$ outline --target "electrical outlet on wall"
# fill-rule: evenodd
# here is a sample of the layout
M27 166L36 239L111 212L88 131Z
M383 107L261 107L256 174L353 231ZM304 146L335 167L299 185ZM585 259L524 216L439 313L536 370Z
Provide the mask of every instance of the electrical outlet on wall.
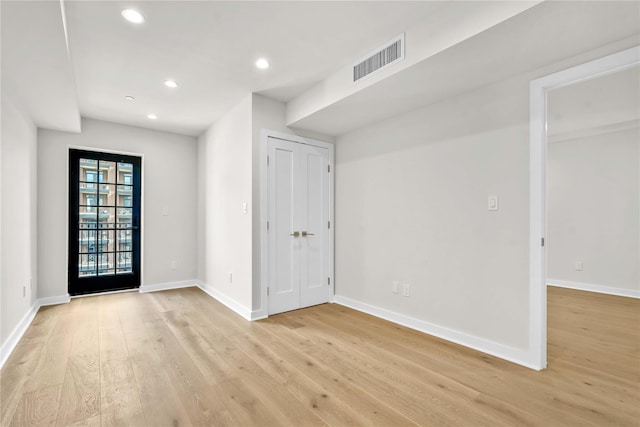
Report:
M406 283L402 285L402 296L405 297L409 297L410 295L410 284Z
M171 268L172 270L176 270L177 268L177 262L176 260L172 260L171 263Z
M232 283L233 281L233 276L232 272L229 272L229 283Z
M575 266L576 271L583 271L583 262L581 261L576 261Z

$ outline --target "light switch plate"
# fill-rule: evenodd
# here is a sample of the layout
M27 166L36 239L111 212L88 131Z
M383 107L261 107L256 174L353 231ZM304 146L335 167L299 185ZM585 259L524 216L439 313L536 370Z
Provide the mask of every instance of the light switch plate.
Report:
M497 211L498 209L498 196L496 195L492 195L488 197L488 210L491 211Z
M392 293L395 294L399 294L399 282L397 281L393 281L392 284Z

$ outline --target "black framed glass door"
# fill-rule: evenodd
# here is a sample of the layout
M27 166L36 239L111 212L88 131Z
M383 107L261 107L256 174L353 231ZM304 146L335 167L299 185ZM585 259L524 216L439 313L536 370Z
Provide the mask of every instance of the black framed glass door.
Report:
M140 286L140 237L141 161L139 157L116 154L69 149L69 245L68 286L70 295L76 295L117 290L136 288Z

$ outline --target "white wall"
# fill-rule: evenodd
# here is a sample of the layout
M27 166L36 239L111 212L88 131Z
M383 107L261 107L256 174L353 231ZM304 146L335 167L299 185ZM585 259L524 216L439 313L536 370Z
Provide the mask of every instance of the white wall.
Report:
M618 289L635 290L640 297L640 211L639 207L640 183L640 130L636 128L548 144L548 276L550 284L558 280ZM575 261L583 262L583 271L576 271Z
M19 108L3 92L2 97L1 165L0 172L1 189L0 193L1 205L1 233L0 306L0 342L4 345L8 337L31 308L36 298L37 274L36 229L36 186L37 176L36 127L29 117L21 112ZM27 288L23 297L23 287Z
M38 298L67 295L66 249L67 245L67 163L69 146L119 151L143 155L143 271L142 286L197 279L197 223L196 200L197 192L196 161L197 147L196 138L90 119L82 119L82 133L76 134L40 129L38 135L38 267L41 278L38 289ZM171 260L177 260L177 269L171 269ZM164 217L161 210L168 207L169 215Z
M199 255L198 278L213 290L216 295L246 316L261 309L260 252L260 155L261 131L265 129L329 141L327 137L310 132L291 129L285 126L285 104L257 94L249 94L198 138L198 220L199 234L198 239ZM247 214L243 213L243 203L247 203ZM229 279L229 272L233 275L233 283Z
M207 130L198 140L198 164L202 171L199 184L201 229L199 233L204 235L204 242L200 243L205 249L204 266L200 274L203 282L249 313L252 307L252 212L251 208L252 194L252 136L251 113L252 96L248 95ZM247 214L243 213L243 203L247 203ZM233 281L228 280L230 272L233 276Z
M336 143L336 294L444 328L516 349L526 350L528 346L528 228L529 147L528 142L528 79L521 77L448 100L339 137ZM411 284L411 297L392 294L393 280ZM500 210L487 211L488 195L498 195Z

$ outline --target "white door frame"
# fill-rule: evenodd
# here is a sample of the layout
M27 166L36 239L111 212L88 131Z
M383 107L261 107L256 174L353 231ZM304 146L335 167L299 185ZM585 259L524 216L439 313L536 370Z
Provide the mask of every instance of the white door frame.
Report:
M329 243L330 259L329 276L331 281L330 292L330 301L333 301L333 296L335 292L334 267L334 190L335 183L334 176L334 144L290 134L266 129L262 129L260 141L260 252L260 309L255 311L251 318L256 319L268 317L268 298L267 294L268 280L268 235L267 231L268 209L268 195L267 191L268 175L267 165L268 145L268 138L274 138L324 148L329 151L330 181L330 197L329 220L331 224L331 230L329 234Z
M65 226L66 246L65 250L66 256L66 265L68 265L69 259L69 244L68 240L69 230L68 220L69 216L69 194L68 190L69 186L69 150L79 150L90 151L98 153L104 153L119 154L128 156L139 157L141 160L141 186L140 215L141 220L140 235L140 285L137 291L143 294L144 290L144 249L145 245L144 234L145 227L144 214L145 186L145 157L143 153L132 152L95 147L68 144L66 150L66 195L65 202L66 222ZM89 296L94 296L98 294L79 295L78 297Z
M537 369L545 369L547 364L547 259L546 246L541 243L546 238L547 226L546 186L547 144L547 94L551 90L627 69L640 64L640 45L632 48L531 81L530 86L530 231L529 292L530 298L529 341L529 363Z

